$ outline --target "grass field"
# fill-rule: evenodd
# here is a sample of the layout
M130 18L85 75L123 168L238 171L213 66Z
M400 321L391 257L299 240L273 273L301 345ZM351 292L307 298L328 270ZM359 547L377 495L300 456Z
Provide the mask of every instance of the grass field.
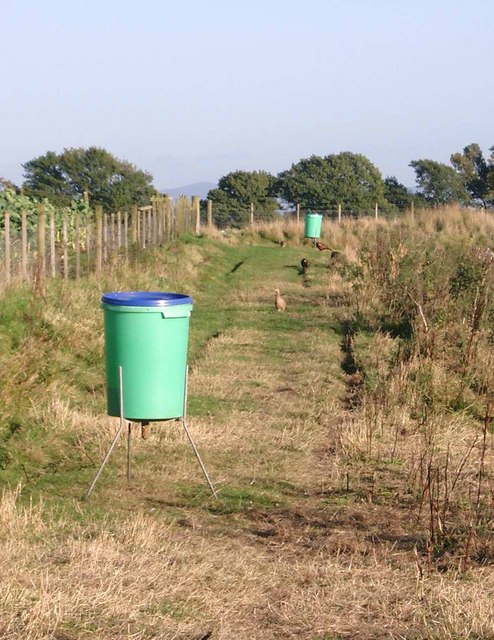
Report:
M116 265L102 277L76 282L52 281L41 300L19 287L4 291L0 303L0 474L3 490L0 506L0 558L3 568L0 595L0 637L11 639L270 639L335 640L339 638L494 639L494 576L492 570L492 476L489 264L479 276L479 262L462 271L454 260L478 244L486 247L494 236L490 222L466 223L460 214L451 214L450 221L419 219L400 225L363 223L331 228L325 240L339 253L317 252L292 227L266 226L254 232L228 232L211 237L187 238L165 249ZM127 484L125 439L118 445L89 501L81 501L117 428L119 420L105 416L101 293L114 290L170 290L191 294L189 426L220 497L212 498L180 423L152 424L150 439L141 440L135 426L133 480ZM283 314L274 310L274 288L280 288L288 307ZM311 262L305 275L299 266L303 256Z

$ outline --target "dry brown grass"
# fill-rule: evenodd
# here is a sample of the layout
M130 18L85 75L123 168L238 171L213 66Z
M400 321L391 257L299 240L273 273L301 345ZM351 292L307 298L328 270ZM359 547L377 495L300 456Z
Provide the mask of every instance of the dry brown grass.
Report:
M2 579L4 587L0 597L2 638L201 638L211 632L213 638L313 638L336 637L449 638L488 637L492 630L494 581L491 570L479 569L463 577L439 574L415 563L409 539L398 523L388 523L388 533L381 532L383 514L376 507L355 508L344 515L344 509L320 509L312 512L302 505L290 513L250 513L248 526L233 521L224 527L190 517L171 524L156 516L156 508L140 510L116 525L109 519L94 526L60 523L42 506L23 508L18 505L15 492L4 492L0 506Z
M473 209L463 209L456 206L445 206L435 210L427 209L418 209L414 213L408 212L393 219L367 217L353 219L343 218L341 224L336 220L325 219L323 222L321 239L335 249L344 251L349 259L354 259L359 253L363 242L371 242L380 229L401 228L406 234L406 230L418 230L427 234L447 234L460 238L465 238L486 235L490 237L494 236L494 218L490 212ZM297 226L296 220L289 219L255 223L251 230L229 231L231 235L239 234L248 235L257 234L274 241L284 240L290 245L296 246L304 243L303 235L304 227L303 218Z

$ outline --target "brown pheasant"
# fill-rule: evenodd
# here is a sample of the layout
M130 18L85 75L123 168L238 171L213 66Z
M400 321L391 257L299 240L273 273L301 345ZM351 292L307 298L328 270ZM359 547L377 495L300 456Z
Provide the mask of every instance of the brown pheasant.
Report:
M278 311L284 311L286 308L286 304L285 300L281 297L279 289L275 289L274 294L275 292L275 306Z
M328 246L320 242L316 242L315 245L319 251L330 250L332 250Z

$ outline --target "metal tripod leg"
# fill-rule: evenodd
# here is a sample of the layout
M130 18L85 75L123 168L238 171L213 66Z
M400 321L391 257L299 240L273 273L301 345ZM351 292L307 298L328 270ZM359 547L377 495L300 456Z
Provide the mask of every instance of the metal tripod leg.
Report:
M193 450L208 484L211 490L213 496L217 499L218 497L217 493L212 483L205 466L194 442L187 426L187 421L186 410L187 406L188 384L188 364L186 368L185 388L184 403L183 416L181 420L185 431Z
M131 438L132 432L132 424L129 420L128 424L127 445L127 481L130 482L131 480L131 471L132 451L132 442Z
M200 465L204 475L214 497L219 498L213 484L212 483L202 460L195 444L188 429L185 419L182 419L183 426L196 457Z
M113 451L124 428L126 421L123 415L123 382L122 367L119 367L120 404L120 423L119 428L112 442L110 447L105 456L96 475L85 496L84 499L88 499L94 488L110 456ZM130 474L130 460L128 460L128 479ZM129 447L130 445L130 424L129 422Z

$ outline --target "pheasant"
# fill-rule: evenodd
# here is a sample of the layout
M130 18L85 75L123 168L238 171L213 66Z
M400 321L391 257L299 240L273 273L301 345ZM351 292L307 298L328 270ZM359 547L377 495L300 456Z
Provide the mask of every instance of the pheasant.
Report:
M319 251L330 250L331 250L331 248L324 244L320 242L316 242L315 245Z
M275 306L278 311L284 311L286 308L286 304L285 300L281 297L279 289L275 289L274 294L275 292Z
M307 259L305 258L304 257L301 261L302 273L306 273L307 270L309 266L309 263Z

